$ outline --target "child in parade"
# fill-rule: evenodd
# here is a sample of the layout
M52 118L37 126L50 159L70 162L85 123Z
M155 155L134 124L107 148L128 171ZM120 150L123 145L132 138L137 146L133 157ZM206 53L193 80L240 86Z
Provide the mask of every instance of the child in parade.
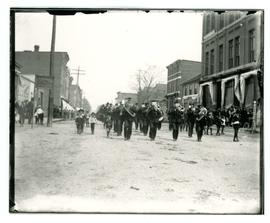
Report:
M91 134L94 134L95 126L96 122L97 124L97 119L94 112L92 112L89 119L90 126L91 130Z
M75 120L76 125L77 129L77 134L81 134L83 132L84 124L84 120L85 122L84 118L83 111L81 108L78 112L76 117Z
M112 129L112 119L111 115L107 115L105 122L105 126L107 135L107 138L109 138L111 129Z

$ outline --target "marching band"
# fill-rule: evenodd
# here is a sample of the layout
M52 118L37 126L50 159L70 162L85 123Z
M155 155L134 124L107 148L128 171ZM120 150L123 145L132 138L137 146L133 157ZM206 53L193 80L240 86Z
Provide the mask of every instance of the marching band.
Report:
M111 129L120 137L124 131L124 140L130 140L132 133L132 124L135 123L135 129L140 131L145 137L148 133L151 141L155 140L157 133L157 131L161 129L162 122L164 121L164 113L157 101L154 100L149 103L144 103L141 105L131 103L131 98L127 98L123 101L114 105L108 103L101 106L98 110L97 114L92 113L91 116L103 123L107 133L107 137L109 137ZM219 110L212 111L208 110L200 104L195 107L193 104L190 104L187 109L181 106L181 100L176 98L173 107L167 111L167 113L169 124L169 128L172 132L172 137L175 142L178 139L179 131L187 131L188 137L192 137L194 126L195 128L198 142L201 142L203 134L209 134L209 129L211 136L213 133L212 127L215 123L217 127L216 135L220 135L220 128L223 135L226 120L224 113ZM238 141L238 132L240 125L239 111L235 108L230 108L229 112L232 118L231 124L234 129L234 137L233 141ZM75 120L76 122L78 135L83 132L83 111L80 110ZM94 128L91 133L94 134ZM227 120L228 123L231 120Z

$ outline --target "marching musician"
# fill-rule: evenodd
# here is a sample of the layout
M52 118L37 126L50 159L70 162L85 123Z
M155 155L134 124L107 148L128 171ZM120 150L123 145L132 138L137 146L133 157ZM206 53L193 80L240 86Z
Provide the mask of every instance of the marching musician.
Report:
M163 119L163 114L157 102L158 101L153 100L148 110L147 111L147 118L149 121L150 130L149 135L151 141L155 140L157 130L159 126Z
M180 103L181 99L177 98L174 102L174 107L170 110L168 114L170 117L170 119L172 131L173 140L176 141L178 138L180 122L181 118L183 114L182 113L183 111Z
M122 112L122 117L124 124L124 136L125 140L129 140L132 134L132 123L134 119L136 114L132 107L131 102L131 98L126 98L126 101L123 107Z
M201 142L201 140L203 133L205 125L207 112L207 109L203 106L199 104L196 111L196 125L197 141L200 142Z
M188 134L188 137L192 137L193 133L193 130L195 122L195 108L193 104L189 105L189 106L187 110L186 117L187 115Z
M142 128L144 136L146 136L148 132L149 126L149 121L147 117L147 112L150 106L149 103L144 103L143 107L142 108Z

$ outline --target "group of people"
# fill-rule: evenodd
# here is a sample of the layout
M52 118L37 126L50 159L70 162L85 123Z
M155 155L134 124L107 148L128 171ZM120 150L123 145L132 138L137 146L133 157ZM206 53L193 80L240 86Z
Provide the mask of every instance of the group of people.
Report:
M77 134L79 134L83 133L85 125L86 127L91 127L91 134L94 134L95 129L95 125L97 122L96 116L94 112L90 113L89 111L84 111L83 109L79 109L75 118L75 121L77 130Z
M24 101L16 101L15 104L15 123L19 123L21 128L22 127L23 127L25 123L25 119L29 120L28 121L28 124L32 124L33 120L33 116L35 119L35 124L38 124L43 125L44 113L43 109L42 109L41 105L38 105L34 110L34 105L33 100L28 101L26 100Z
M91 125L91 131L94 135L94 130L97 120L101 121L106 131L107 138L108 136L109 138L112 130L119 136L121 136L123 131L125 140L130 140L132 133L132 124L135 123L135 129L140 131L145 136L149 134L150 140L155 140L157 134L157 130L160 130L164 118L164 114L157 101L153 101L139 105L136 103L131 105L131 98L127 98L124 102L117 103L114 105L110 103L103 104L98 110L97 114L93 113L90 114L80 110L75 120L78 134L82 134L84 126L88 126ZM233 127L234 131L233 141L239 141L238 134L239 128L245 126L248 122L248 117L243 117L246 113L247 110L232 106L228 109L219 109L213 110L205 108L202 104L195 106L191 104L185 109L181 104L181 100L176 99L172 108L167 111L167 113L169 124L169 128L172 132L172 137L175 142L178 139L179 131L187 131L188 137L192 137L195 128L198 142L202 141L203 134L209 135L213 135L213 127L216 126L216 131L215 135L219 136L224 134L225 127L229 125Z
M219 136L224 134L224 130L225 126L230 125L234 128L234 134L233 141L239 141L238 136L238 131L241 125L241 111L238 107L232 106L226 110L224 109L210 110L199 104L195 107L193 104L189 105L187 109L183 108L180 103L177 99L174 104L173 108L168 111L169 129L172 130L173 138L175 141L178 138L179 130L182 131L186 130L188 132L188 136L192 138L194 126L196 131L197 137L197 141L201 141L203 134L207 134L213 135L213 126L216 125L216 135Z
M138 130L138 129L146 136L149 130L149 134L150 140L154 140L157 134L157 130L161 128L161 124L163 120L163 112L160 107L157 101L151 101L151 103L145 103L140 106L136 103L131 105L131 98L127 98L124 102L117 103L113 105L109 103L102 105L99 109L97 113L97 117L100 121L104 123L104 128L105 126L108 138L112 129L120 137L124 131L124 140L130 140L132 133L132 127L133 121L135 124L135 129Z

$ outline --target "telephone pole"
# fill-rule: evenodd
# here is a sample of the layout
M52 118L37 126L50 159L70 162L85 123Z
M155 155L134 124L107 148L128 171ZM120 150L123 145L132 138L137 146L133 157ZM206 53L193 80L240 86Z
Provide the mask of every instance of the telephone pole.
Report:
M71 75L77 75L77 81L76 85L79 86L79 79L80 75L86 75L85 70L81 70L80 67L80 66L76 69L71 69L75 72L71 73Z
M51 87L49 90L49 102L48 111L47 124L48 128L49 126L52 127L53 112L54 102L54 60L55 44L56 26L56 17L57 16L53 15L53 19L52 36L51 43L50 60L50 75L51 83L52 81Z
M76 106L78 105L77 101L77 97L79 92L78 93L79 89L79 79L80 75L86 75L85 70L81 70L80 67L79 65L77 69L72 69L73 71L74 72L70 74L73 75L77 75L77 84L76 82L77 88L75 92L75 96L76 100L75 106ZM79 106L81 107L82 105L82 98L81 96Z

